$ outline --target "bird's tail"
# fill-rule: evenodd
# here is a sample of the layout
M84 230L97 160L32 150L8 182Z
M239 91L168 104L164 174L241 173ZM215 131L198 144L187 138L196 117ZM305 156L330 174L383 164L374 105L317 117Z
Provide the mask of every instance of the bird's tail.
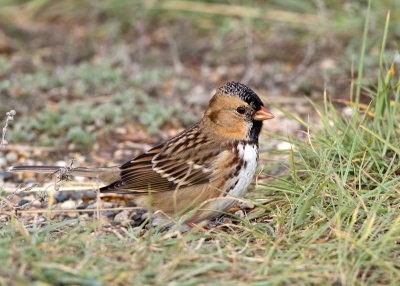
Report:
M81 177L85 177L98 178L102 181L106 183L111 183L116 181L120 179L120 170L118 166L104 167L71 167L49 166L43 166L24 165L20 166L14 166L9 169L10 172L30 172L46 174L53 174L69 175Z

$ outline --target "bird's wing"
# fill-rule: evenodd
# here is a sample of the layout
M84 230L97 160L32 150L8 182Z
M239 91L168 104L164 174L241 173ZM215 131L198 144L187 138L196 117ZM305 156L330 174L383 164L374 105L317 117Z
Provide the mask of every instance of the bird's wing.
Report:
M121 179L106 187L102 188L101 192L137 193L158 192L175 190L175 189L209 182L213 180L215 173L212 168L220 153L224 151L220 145L214 143L209 139L199 133L196 128L192 128L180 134L163 144L157 146L121 166Z

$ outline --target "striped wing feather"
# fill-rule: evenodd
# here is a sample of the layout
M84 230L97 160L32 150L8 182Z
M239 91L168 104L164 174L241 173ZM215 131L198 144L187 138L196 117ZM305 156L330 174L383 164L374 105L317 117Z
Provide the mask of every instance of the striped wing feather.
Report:
M179 188L200 184L209 183L214 177L212 167L217 157L223 150L220 145L213 143L198 132L198 126L196 125L190 129L179 134L165 143L157 146L121 166L121 179L108 186L101 189L102 192L137 193L157 192L170 191Z

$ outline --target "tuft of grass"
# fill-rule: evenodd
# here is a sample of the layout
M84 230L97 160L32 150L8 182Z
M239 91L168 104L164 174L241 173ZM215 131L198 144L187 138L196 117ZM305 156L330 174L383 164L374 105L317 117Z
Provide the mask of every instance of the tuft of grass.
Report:
M400 139L400 106L399 102L400 82L395 76L394 64L385 67L382 63L389 20L388 16L383 37L378 86L365 91L374 99L362 113L359 103L363 65L361 60L354 104L352 106L353 116L349 118L343 116L325 96L324 107L321 108L312 103L323 125L322 130L318 130L299 119L295 119L307 129L307 141L289 138L293 148L289 153L290 163L286 177L278 178L275 184L264 186L265 194L272 195L286 203L279 203L280 208L273 210L272 217L281 222L278 235L286 242L295 241L299 251L309 259L324 265L324 271L330 273L343 285L375 285L399 283L400 265L396 257L400 252L398 244L400 236L400 217L398 211L400 195L398 191L400 184L399 145ZM361 55L361 59L365 50L367 33L365 33ZM326 253L320 253L314 249L319 248L324 245Z

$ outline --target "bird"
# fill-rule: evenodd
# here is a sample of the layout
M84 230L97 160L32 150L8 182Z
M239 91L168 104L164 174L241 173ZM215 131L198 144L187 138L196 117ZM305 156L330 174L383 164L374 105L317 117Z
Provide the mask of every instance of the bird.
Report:
M88 177L96 177L107 184L99 189L101 193L108 193L131 194L137 206L163 212L167 216L185 217L185 223L197 224L219 216L234 206L237 202L237 198L243 198L254 176L257 167L259 154L259 137L264 121L274 118L273 114L266 109L262 101L254 91L244 84L237 82L231 81L216 89L201 120L177 135L119 166L103 167L67 167L63 169L68 175ZM57 166L13 166L10 172L56 173L62 169Z

